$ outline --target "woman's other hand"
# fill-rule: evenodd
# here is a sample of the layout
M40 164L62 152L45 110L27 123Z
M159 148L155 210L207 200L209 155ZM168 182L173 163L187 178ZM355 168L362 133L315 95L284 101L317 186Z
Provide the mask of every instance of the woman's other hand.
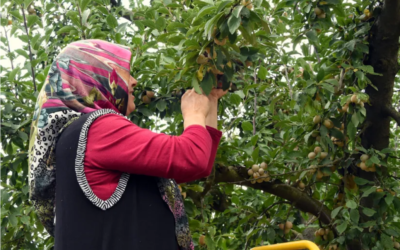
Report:
M210 93L208 97L211 102L214 102L221 98L228 93L228 89L224 91L225 90L214 88L213 88Z
M196 93L193 89L189 89L191 90L186 91L181 100L181 108L184 121L184 129L191 125L200 125L204 127L206 123L205 121L207 116L209 112L209 98L203 94L201 95Z

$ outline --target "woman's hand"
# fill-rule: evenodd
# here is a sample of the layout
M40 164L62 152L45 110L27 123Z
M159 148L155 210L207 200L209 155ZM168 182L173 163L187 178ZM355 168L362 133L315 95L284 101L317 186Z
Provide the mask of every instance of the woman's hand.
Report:
M209 102L209 110L208 114L206 118L206 125L214 128L218 129L218 118L217 114L218 110L218 100L224 96L228 91L228 90L217 89L215 87L214 90L213 88L208 96Z
M208 96L209 100L212 102L219 101L217 100L221 98L228 93L228 90L225 90L225 91L221 89L213 88Z
M196 93L194 89L189 89L191 90L186 91L181 100L181 108L184 121L184 128L185 128L191 125L200 125L205 127L205 119L209 112L209 98L203 94L201 95Z

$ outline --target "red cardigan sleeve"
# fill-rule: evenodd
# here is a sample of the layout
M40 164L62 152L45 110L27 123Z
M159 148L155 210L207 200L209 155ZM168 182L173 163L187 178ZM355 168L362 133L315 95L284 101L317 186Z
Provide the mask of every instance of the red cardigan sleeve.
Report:
M207 128L197 125L193 125L185 129L181 136L171 136L161 133L154 133L147 129L141 128L121 116L112 114L108 114L97 119L91 126L88 133L87 144L85 158L85 166L96 168L125 172L133 174L137 174L177 179L180 182L186 182L191 181L208 176L211 171L220 137L216 145L213 138L221 132L211 128Z

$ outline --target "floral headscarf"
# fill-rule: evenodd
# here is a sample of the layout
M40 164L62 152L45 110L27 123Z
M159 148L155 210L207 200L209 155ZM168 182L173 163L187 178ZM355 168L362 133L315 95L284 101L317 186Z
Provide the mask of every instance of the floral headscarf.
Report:
M131 53L130 48L99 40L84 40L69 44L56 58L50 68L46 81L39 94L35 108L31 129L29 151L29 174L30 196L39 218L49 233L54 236L56 169L56 163L54 155L54 150L58 136L66 126L82 115L101 109L110 109L122 115L126 114L128 99L128 86L130 75L130 65ZM159 187L161 195L175 215L178 243L182 249L193 249L191 238L184 209L177 212L177 205L183 206L183 201L179 195L172 195L177 186L175 182L163 181L160 177ZM180 239L183 235L184 240Z

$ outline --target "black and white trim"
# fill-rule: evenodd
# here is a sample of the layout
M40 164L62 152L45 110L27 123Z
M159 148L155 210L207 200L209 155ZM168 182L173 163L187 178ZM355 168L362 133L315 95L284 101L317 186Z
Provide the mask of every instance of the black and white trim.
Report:
M96 206L103 210L107 210L113 206L119 201L123 194L127 185L130 175L127 173L123 173L120 178L119 182L116 189L109 199L105 201L97 197L93 192L91 188L88 183L87 179L84 172L84 159L86 148L88 131L92 123L99 117L106 114L117 114L123 116L123 115L118 113L111 109L101 109L95 111L91 113L85 122L80 133L78 145L77 154L75 162L75 170L77 177L78 182L82 190L87 198Z

